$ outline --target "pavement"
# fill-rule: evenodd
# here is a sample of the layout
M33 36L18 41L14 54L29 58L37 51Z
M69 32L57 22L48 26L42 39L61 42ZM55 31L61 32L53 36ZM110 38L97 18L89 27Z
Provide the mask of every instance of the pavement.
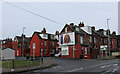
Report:
M48 58L50 59L44 59L43 63L40 64L40 65L32 67L18 68L16 68L13 70L14 69L2 68L2 73L6 73L4 74L11 73L20 73L34 70L36 70L40 69L38 70L48 68L54 66L55 66L55 64L53 60L54 59Z
M102 74L120 74L120 59L103 60L93 59L81 59L83 60L79 59L68 59L58 58L54 58L54 62L58 65L56 66L45 69L40 70L36 70L23 73L26 74L36 74L41 73L39 74L43 73L47 74L47 73L51 74L49 73L53 74L54 73L58 74L61 73L59 74L64 73L62 74L67 73L75 73L73 72L82 73L93 73L97 74L95 73Z

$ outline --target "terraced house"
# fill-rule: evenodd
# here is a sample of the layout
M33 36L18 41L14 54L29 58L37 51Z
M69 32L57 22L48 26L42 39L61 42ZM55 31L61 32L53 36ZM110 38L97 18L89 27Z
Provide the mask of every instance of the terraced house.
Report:
M33 58L38 58L42 56L50 56L50 53L54 53L52 54L58 53L56 51L58 48L58 36L59 32L58 31L54 34L46 33L46 29L44 27L43 30L41 32L37 32L35 31L32 36L31 43L31 48L30 46L31 50L30 52L31 56L35 57Z
M66 24L60 33L59 39L59 43L62 51L62 57L65 58L83 58L87 59L92 58L97 58L99 56L106 56L106 55L108 56L109 55L108 44L108 31L110 35L110 37L109 35L110 41L110 51L112 54L112 50L116 50L117 48L117 40L115 32L112 33L114 34L110 34L110 31L101 29L97 30L96 31L94 26L90 27L92 26L84 26L84 23L83 22L79 22L81 23L77 25L74 25L74 23L70 23L70 25ZM108 49L104 50L101 50L101 47L105 47Z
M1 42L2 44L2 48L5 48L10 47L8 48L13 48L13 43L11 42L13 42L11 38L6 38L7 39L3 39Z
M21 36L16 36L14 39L13 43L13 47L15 50L15 56L18 57L24 57L28 55L30 55L30 45L31 37L26 37L26 36L22 34ZM24 41L23 39L24 36Z

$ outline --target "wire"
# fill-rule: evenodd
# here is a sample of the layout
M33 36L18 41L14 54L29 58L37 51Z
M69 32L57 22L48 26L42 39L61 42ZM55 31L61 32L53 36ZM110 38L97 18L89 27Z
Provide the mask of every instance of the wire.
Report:
M40 15L36 13L33 13L33 12L22 8L10 3L6 2L4 2L12 6L22 10L26 12L30 13L39 17L47 20L55 23L60 24L62 25L63 23L58 22L48 18Z

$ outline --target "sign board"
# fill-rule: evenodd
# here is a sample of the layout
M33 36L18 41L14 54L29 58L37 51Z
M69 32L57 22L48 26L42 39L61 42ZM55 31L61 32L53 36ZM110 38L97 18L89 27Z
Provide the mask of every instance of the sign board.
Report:
M75 33L73 32L69 33L67 33L59 35L59 41L60 45L74 45L75 43Z
M100 50L107 50L107 45L102 45L101 47L100 45Z
M66 47L62 47L62 55L69 55L69 50L67 46Z

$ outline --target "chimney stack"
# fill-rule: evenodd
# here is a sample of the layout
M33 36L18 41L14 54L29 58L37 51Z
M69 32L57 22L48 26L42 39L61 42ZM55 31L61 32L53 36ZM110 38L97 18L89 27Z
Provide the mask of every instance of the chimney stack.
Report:
M74 26L74 23L70 23L71 26Z
M59 31L56 31L55 35L59 35Z
M112 35L116 35L116 32L114 31L113 30Z
M91 27L92 30L96 30L95 29L94 25L93 27Z
M46 33L46 29L44 28L43 27L42 33L45 34Z
M81 22L77 25L79 25L79 27L84 27L84 22Z
M25 39L26 36L22 34L22 38L23 36Z

